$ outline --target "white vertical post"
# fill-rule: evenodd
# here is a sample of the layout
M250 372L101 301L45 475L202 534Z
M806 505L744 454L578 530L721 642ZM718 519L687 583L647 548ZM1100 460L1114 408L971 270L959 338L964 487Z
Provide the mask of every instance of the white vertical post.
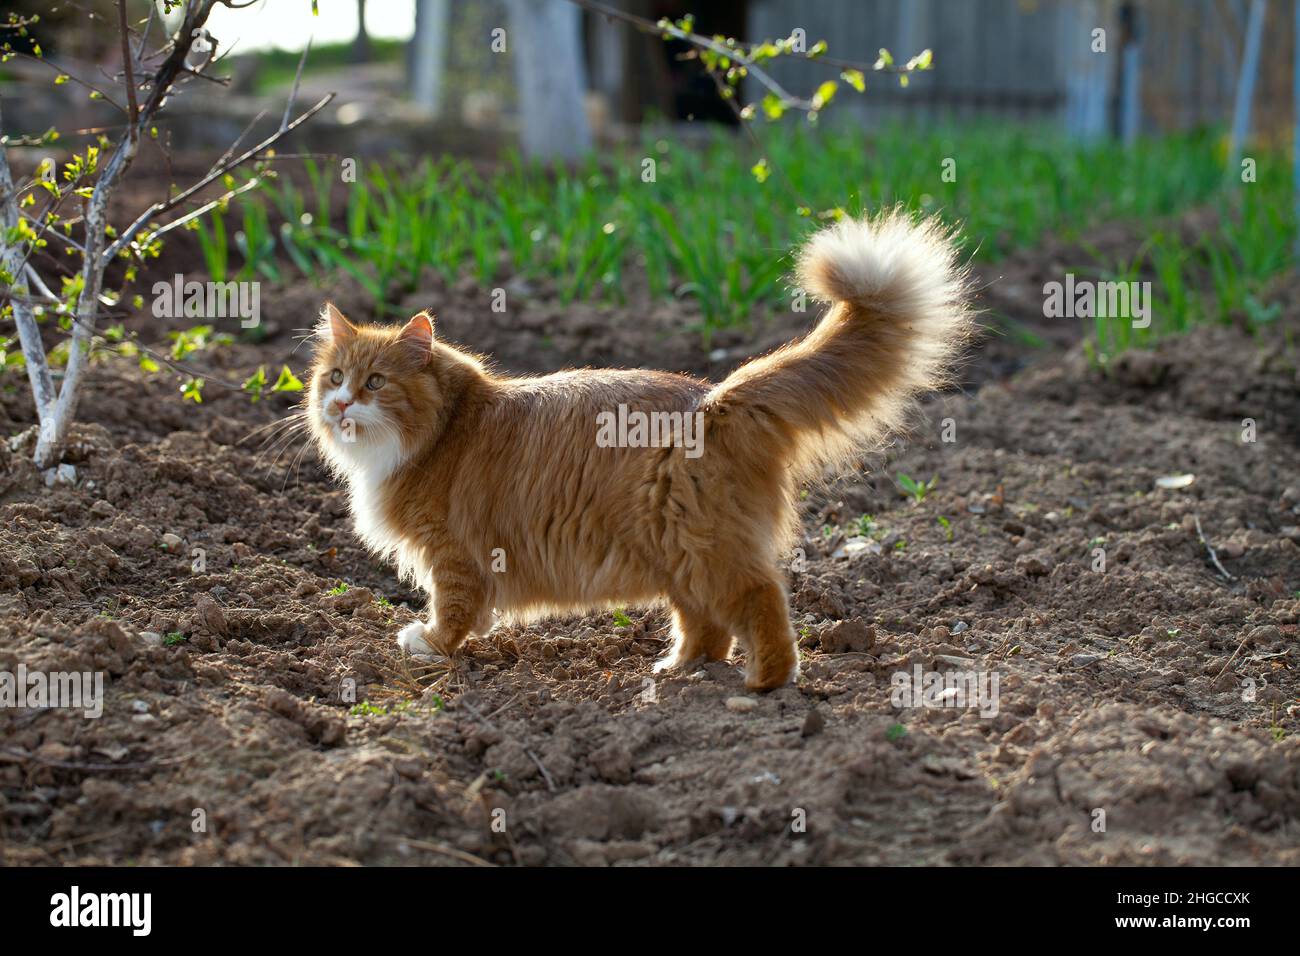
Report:
M1101 5L1095 0L1076 0L1059 5L1059 42L1064 53L1062 59L1065 69L1064 83L1066 91L1065 124L1068 135L1081 139L1094 139L1106 134L1106 110L1111 72L1108 68L1111 39L1108 32L1104 33L1105 52L1094 51L1094 31L1106 30L1107 24L1103 23Z
M544 159L576 159L591 148L591 136L585 113L585 64L580 33L581 24L579 8L565 0L511 0L509 40L511 54L515 60L520 109L521 138L524 155Z
M1126 145L1132 145L1136 140L1140 129L1141 113L1141 47L1143 26L1140 6L1136 3L1129 3L1125 9L1128 20L1128 41L1124 47L1122 65L1120 107L1120 132L1122 140Z
M1260 49L1266 9L1266 0L1252 0L1247 27L1245 47L1237 84L1229 156L1229 175L1236 175L1239 170L1244 143L1250 132L1252 104L1258 71Z
M415 34L412 39L413 51L410 74L411 92L413 100L436 117L441 110L443 78L447 52L449 15L449 0L416 0Z

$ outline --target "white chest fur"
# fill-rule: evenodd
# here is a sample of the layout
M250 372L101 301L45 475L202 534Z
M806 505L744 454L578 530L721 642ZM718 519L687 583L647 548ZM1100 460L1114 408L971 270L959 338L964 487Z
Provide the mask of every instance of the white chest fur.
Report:
M400 448L395 442L353 448L348 455L347 481L349 488L351 509L357 534L372 551L384 556L391 556L401 543L398 531L387 518L389 480L401 464Z

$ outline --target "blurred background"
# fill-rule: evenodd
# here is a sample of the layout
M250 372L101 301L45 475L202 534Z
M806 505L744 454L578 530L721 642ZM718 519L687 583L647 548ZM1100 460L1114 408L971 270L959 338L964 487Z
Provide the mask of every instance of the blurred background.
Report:
M926 47L939 51L937 68L900 91L896 84L876 83L843 111L846 122L873 123L896 116L927 124L975 117L1049 122L1080 136L1155 134L1230 121L1252 14L1252 0L823 0L725 0L695 5L677 0L612 0L605 6L651 20L694 13L698 32L753 40L784 37L801 28L811 44L824 38L834 56L871 62L882 46L905 58ZM510 4L500 0L322 0L314 17L308 0L257 0L243 9L217 8L210 20L211 32L232 76L231 97L186 96L195 121L176 133L185 146L220 140L226 126L200 121L215 108L233 124L256 114L258 97L283 95L293 77L296 54L311 40L307 87L338 90L333 118L363 152L384 149L365 135L379 128L454 151L501 147L513 141L520 124L516 52L536 39L531 29L494 52L491 31L510 28ZM685 43L663 41L582 6L557 1L547 13L553 20L563 55L544 59L547 68L575 75L587 121L599 140L625 138L628 126L657 121L737 122L695 60L682 60ZM1254 129L1266 135L1282 134L1291 127L1292 4L1262 2L1258 78L1254 92ZM55 59L109 67L117 56L114 36L90 5L14 0L5 6L20 13L46 13L32 37ZM826 72L813 63L779 62L771 74L789 87L816 81ZM79 105L41 97L28 100L16 118L48 117L52 108ZM1104 57L1091 50L1091 30L1106 30Z
M1050 236L1073 244L1080 267L1112 278L1160 277L1155 321L1149 330L1101 322L1092 331L1099 357L1208 319L1256 321L1270 313L1261 287L1289 268L1294 225L1291 161L1295 3L1260 0L852 0L727 0L698 5L672 0L476 0L320 0L260 0L236 9L219 5L209 21L213 60L170 101L156 149L141 157L162 175L143 182L144 192L175 182L244 134L248 143L275 130L293 86L302 50L311 45L296 97L299 110L332 92L336 99L278 148L277 177L200 222L178 242L215 278L346 280L365 289L366 307L379 317L397 314L432 287L492 288L504 282L554 295L558 302L660 303L683 308L663 319L671 331L698 331L707 354L719 332L753 329L787 306L785 253L818 221L895 202L962 221L976 262L995 263ZM51 63L75 75L104 76L119 68L111 3L55 5L22 42L40 45L47 63L11 58L0 72L7 130L39 134L56 117L65 138L18 159L35 163L114 128L115 113L76 84L50 82ZM691 13L699 34L826 46L819 59L781 56L764 67L771 81L805 99L829 80L839 92L817 117L793 108L742 118L741 105L760 103L768 88L750 75L729 100L690 44L661 36L653 22ZM991 305L991 319L1029 341L1067 341L1079 330L1035 322L1042 295L1028 286L1029 310ZM898 64L931 49L934 68L902 77L870 70L887 48ZM1084 234L1100 224L1171 216L1138 239ZM142 24L150 7L142 0L127 5ZM844 77L863 69L860 91ZM1014 279L994 293L1018 294ZM338 174L350 162L355 184ZM44 5L18 0L18 12Z

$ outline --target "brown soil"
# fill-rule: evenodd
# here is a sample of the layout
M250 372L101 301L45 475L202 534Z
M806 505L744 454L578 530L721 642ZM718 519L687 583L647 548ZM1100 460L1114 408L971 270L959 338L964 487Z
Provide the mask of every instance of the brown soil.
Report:
M993 269L989 306L1058 346L1032 355L1011 337L994 337L966 370L970 388L932 401L909 438L805 498L804 558L790 574L804 665L797 685L763 696L747 695L735 664L706 664L678 677L650 673L667 637L663 613L646 609L498 629L445 669L413 669L392 641L419 601L356 544L342 495L309 453L265 451L240 439L285 411L286 400L253 405L215 380L240 381L259 363L304 365L292 339L327 295L359 309L356 288L262 290L268 339L197 357L212 371L204 405L181 404L172 376L147 377L122 361L97 365L72 454L78 484L47 490L21 442L0 451L0 669L99 670L108 674L102 719L62 710L0 710L0 838L4 863L890 863L1300 863L1300 685L1295 670L1300 597L1300 398L1292 308L1267 336L1214 328L1120 360L1103 376L1068 345L1076 329L1045 328L1036 296L1054 254L1041 252ZM482 289L429 287L442 332L520 371L595 364L643 365L719 374L807 323L804 315L715 339L713 361L682 328L693 320L684 305L559 308L543 289L518 288L508 315L493 314ZM1000 680L999 712L891 706L891 677L914 667L994 672ZM24 380L9 376L0 395L0 425L12 436L32 422ZM920 504L903 497L892 480L898 472L938 482ZM1189 488L1159 490L1157 477L1193 473ZM1232 580L1216 571L1196 530L1197 520ZM1256 442L1241 442L1243 418L1256 420ZM192 570L193 548L204 549L206 570Z

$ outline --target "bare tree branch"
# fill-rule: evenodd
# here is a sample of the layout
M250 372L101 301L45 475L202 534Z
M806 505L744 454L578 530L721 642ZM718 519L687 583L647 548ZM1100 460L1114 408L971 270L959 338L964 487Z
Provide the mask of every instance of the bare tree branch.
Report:
M156 203L139 216L104 253L108 262L130 242L141 229L157 216L174 208L197 194L227 173L258 156L331 102L336 94L330 92L308 110L286 126L281 128L262 142L210 172L198 182L170 199Z
M289 96L287 100L280 128L282 131L286 130L293 105L298 95L302 72L306 62L308 54L311 48L312 39L309 35L308 41L304 48L296 69L293 85Z
M304 50L279 128L259 144L234 156L236 148L257 123L256 119L201 180L176 195L152 205L109 241L108 201L136 157L145 132L182 81L193 75L220 84L223 80L191 68L186 61L216 2L237 8L230 0L191 0L175 33L155 53L145 54L149 31L157 12L151 9L133 53L133 39L137 34L128 21L125 0L116 0L116 24L123 63L122 74L107 79L125 84L125 107L89 82L62 73L125 113L128 119L120 139L98 163L77 160L78 179L61 190L38 216L26 216L19 204L22 193L36 186L35 182L16 190L6 156L6 141L0 138L0 228L0 262L13 279L3 298L8 300L16 319L40 426L35 456L38 467L46 468L59 463L75 415L84 374L97 343L96 326L102 306L114 307L118 301L103 292L105 271L156 218L189 202L230 171L259 157L334 99L332 92L295 119L291 119L308 51ZM55 223L83 225L79 242L54 230L53 234L81 256L67 362L58 389L49 366L34 308L38 304L61 305L71 302L71 295L57 296L28 260L45 242L43 238ZM154 229L155 237L180 227L261 183L260 175ZM83 176L93 181L81 217L60 219L57 212ZM175 369L181 368L138 344L136 348ZM23 229L16 240L9 237L9 230ZM51 69L58 67L30 54Z
M13 300L11 305L18 330L23 355L39 421L44 422L54 401L55 393L38 325L30 303ZM17 226L19 221L18 193L15 189L4 145L0 143L0 226L6 233ZM0 261L15 285L26 272L26 264L21 244L0 243Z

